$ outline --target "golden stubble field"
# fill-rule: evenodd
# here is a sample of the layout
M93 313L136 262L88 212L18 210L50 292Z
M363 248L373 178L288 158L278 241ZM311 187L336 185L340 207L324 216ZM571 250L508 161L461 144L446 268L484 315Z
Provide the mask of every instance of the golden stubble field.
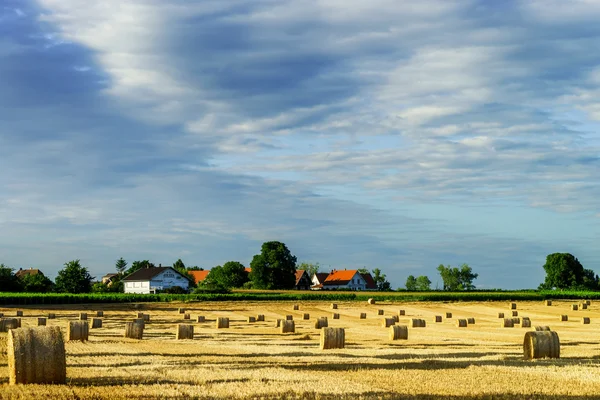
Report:
M6 316L14 316L17 309L24 310L23 326L36 326L38 317L56 312L56 319L47 321L49 326L58 325L65 331L68 321L77 319L80 312L88 312L90 320L97 310L104 310L103 328L90 330L89 342L67 342L67 385L8 385L6 333L0 334L0 398L105 399L188 398L307 398L311 399L350 398L387 399L396 398L433 399L534 398L555 399L600 398L600 308L593 303L588 310L570 311L571 302L555 301L550 308L539 302L517 302L519 315L531 317L532 326L547 325L559 333L561 344L561 359L525 361L522 354L523 337L528 328L501 328L498 312L510 313L507 302L409 303L386 303L371 305L356 302L338 303L340 320L333 320L329 302L241 302L209 302L189 304L94 305L0 308ZM427 328L409 328L409 340L388 341L388 329L381 327L382 317L376 314L379 309L385 310L385 316L397 315L399 308L407 311L398 324L408 325L411 317L427 320ZM328 316L330 327L346 327L346 349L319 350L319 331L314 328L315 317ZM142 342L123 338L124 324L136 317L138 311L151 315ZM296 323L296 334L281 334L275 327L275 320L292 314ZM195 330L194 340L175 341L177 323L193 323ZM214 320L218 317L230 317L230 329L216 330ZM475 317L476 323L465 328L456 328L456 318ZM265 314L265 322L247 323L247 316ZM191 315L192 321L185 321L177 311L178 307L185 307ZM434 315L444 315L450 311L454 317L434 324ZM569 314L569 322L559 322L560 314ZM581 325L583 316L591 318L591 325ZM197 315L205 315L205 323L194 322ZM302 320L303 313L310 313L310 321ZM367 319L358 319L361 312L367 312ZM293 304L300 304L300 309L293 312Z

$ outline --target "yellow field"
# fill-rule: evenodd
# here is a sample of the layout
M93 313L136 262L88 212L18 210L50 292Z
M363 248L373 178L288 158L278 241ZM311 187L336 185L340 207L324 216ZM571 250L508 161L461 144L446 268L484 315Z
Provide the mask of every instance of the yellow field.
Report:
M53 308L19 307L24 311L23 326L36 326L38 317L55 311L57 319L48 320L48 325L57 325L65 329L68 321L77 319L78 313L88 311L90 320L97 310L104 310L103 328L91 330L89 342L66 343L68 385L7 385L6 332L0 335L0 398L136 399L149 398L305 398L316 399L339 398L438 398L534 398L567 399L600 397L600 306L591 305L588 310L571 311L569 302L554 301L553 306L547 307L538 302L518 302L519 317L530 316L533 325L548 325L559 334L561 342L561 359L525 361L522 355L522 341L527 328L501 328L497 313L503 312L510 317L507 302L453 303L388 303L373 305L361 303L339 303L340 320L333 320L329 302L226 302L182 304L59 306ZM384 309L386 316L396 315L399 309L406 309L406 316L400 317L400 324L408 325L411 317L427 320L427 328L409 328L409 341L388 342L388 329L382 327L378 309ZM346 328L346 349L323 351L319 349L319 331L312 326L317 316L329 316L329 326ZM123 338L124 324L136 317L138 311L152 315L141 342ZM195 340L175 341L176 324L185 322L194 324ZM281 335L275 327L275 320L293 314L297 333ZM230 317L230 329L215 330L215 317ZM456 318L475 317L476 323L465 328L456 328ZM246 317L264 313L266 322L246 323ZM177 307L185 307L192 316L192 321L184 321ZM434 324L434 315L444 315L450 311L454 317ZM15 315L16 308L0 309L7 317ZM197 315L206 315L206 323L194 323ZM559 322L560 314L569 314L569 322ZM591 325L581 325L583 316L591 318ZM303 313L310 313L310 321L301 320ZM292 311L292 304L300 304L300 311ZM360 312L367 312L367 319L359 319Z

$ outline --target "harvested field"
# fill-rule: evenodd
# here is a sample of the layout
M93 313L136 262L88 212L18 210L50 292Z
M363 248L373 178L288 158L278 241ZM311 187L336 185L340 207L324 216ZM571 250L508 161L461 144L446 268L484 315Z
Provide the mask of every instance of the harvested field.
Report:
M329 318L329 327L345 328L345 349L320 350L320 331L313 326L317 317L331 316L331 302L302 302L298 310L290 311L296 302L206 302L185 304L185 311L193 317L186 322L194 325L194 340L176 340L176 327L184 318L178 311L182 304L146 304L138 305L113 304L18 307L25 310L22 327L37 327L37 318L54 312L57 318L47 321L47 326L59 326L65 335L69 321L77 320L82 312L93 313L101 308L104 312L102 328L90 330L88 342L66 342L67 385L27 385L9 386L6 347L6 333L0 333L0 399L49 398L64 399L87 398L110 399L171 398L297 398L320 399L336 398L397 399L460 399L508 398L555 399L596 398L600 392L600 338L597 333L600 310L593 305L577 312L569 321L560 321L560 315L573 313L570 301L554 301L550 307L541 302L518 302L519 315L531 318L532 325L549 325L560 337L560 359L541 359L526 361L523 357L523 339L529 328L504 329L499 326L498 313L506 310L506 302L452 303L402 303L405 314L399 317L399 325L409 325L412 317L432 321L434 316L452 312L453 319L411 330L408 340L390 341L389 329L381 326L382 317L363 302L338 302L339 321ZM150 316L141 341L123 338L125 324L136 317L140 309ZM291 313L295 322L295 333L281 334L274 322ZM377 306L387 316L398 315L398 304L378 300ZM466 328L457 328L455 319L475 318L477 323ZM217 317L229 317L229 329L215 329ZM248 317L263 313L266 320L248 324ZM0 308L7 315L13 315L15 309ZM590 317L589 326L581 323L582 317ZM205 317L204 322L196 322L198 314ZM304 313L310 313L310 320L302 319Z

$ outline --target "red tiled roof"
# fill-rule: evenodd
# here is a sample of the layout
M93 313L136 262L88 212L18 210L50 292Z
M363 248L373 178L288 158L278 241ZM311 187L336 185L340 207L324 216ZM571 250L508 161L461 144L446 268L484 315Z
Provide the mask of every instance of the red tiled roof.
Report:
M365 273L367 274L361 274L361 276L365 279L366 283L365 289L377 289L377 285L370 273Z
M296 285L298 285L299 284L301 279L305 273L307 271L303 270L296 270Z
M16 277L22 277L26 275L36 275L41 272L37 269L30 268L28 269L21 269L15 273Z
M193 278L196 285L200 282L204 281L209 273L210 273L210 270L195 270L193 271L188 271L188 275L189 273Z
M245 272L250 273L251 272L251 268L247 267L245 268Z
M352 279L358 272L357 270L343 270L337 271L333 270L322 284L327 285L345 285L349 283Z

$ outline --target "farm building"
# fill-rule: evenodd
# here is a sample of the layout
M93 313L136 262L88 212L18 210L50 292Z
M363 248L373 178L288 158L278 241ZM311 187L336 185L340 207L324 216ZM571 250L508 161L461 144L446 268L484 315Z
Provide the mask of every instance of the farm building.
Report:
M113 278L120 276L118 275L120 274L113 273L109 273L105 275L104 275L101 280L102 283L107 285L109 287L112 282Z
M316 276L324 274L315 274L318 281L323 282L313 286L314 289L333 290L331 289L348 290L376 290L377 286L370 273L362 274L357 270L334 270L323 280L323 276ZM315 277L313 277L313 283L315 283Z
M295 288L298 290L309 290L311 286L311 280L308 274L305 270L296 270L296 279Z
M320 272L313 274L312 280L312 284L311 289L315 290L319 290L323 288L323 284L329 275L329 273L318 273Z
M188 291L190 282L188 279L171 267L160 267L143 268L136 271L124 278L124 293L139 293L144 294L155 293L158 291L178 286Z
M19 269L15 274L17 278L21 278L27 275L34 275L41 274L41 271L38 269L28 268L30 269L25 269L19 268Z

